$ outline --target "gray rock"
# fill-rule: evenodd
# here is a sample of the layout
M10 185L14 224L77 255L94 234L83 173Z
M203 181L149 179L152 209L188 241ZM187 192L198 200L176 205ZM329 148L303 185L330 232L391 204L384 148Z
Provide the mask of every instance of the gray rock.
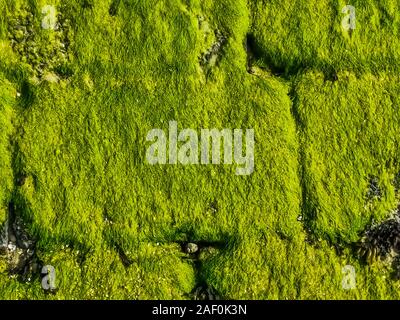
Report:
M187 244L185 249L186 253L191 254L196 253L199 249L197 244L193 243L189 243Z
M9 241L13 243L16 243L17 240L14 234L11 233L9 236Z

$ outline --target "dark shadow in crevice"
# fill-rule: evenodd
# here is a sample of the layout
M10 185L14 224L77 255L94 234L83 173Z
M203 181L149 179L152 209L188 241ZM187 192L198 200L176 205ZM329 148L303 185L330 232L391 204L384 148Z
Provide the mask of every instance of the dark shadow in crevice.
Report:
M21 213L24 209L23 206L11 200L8 207L7 232L7 245L5 253L7 255L8 265L8 272L12 275L16 275L18 280L19 281L24 283L39 279L41 270L43 263L38 257L36 251L36 239L29 233Z
M206 281L202 280L197 280L197 285L195 289L190 293L191 300L208 301L217 300L221 300L221 298L219 294L212 286L208 285Z
M274 60L268 53L264 52L260 45L258 43L255 37L252 33L248 33L245 42L245 48L247 55L247 69L250 74L253 74L252 68L255 64L259 68L268 72L277 77L283 78L287 80L293 76L298 74L308 68L300 62L296 62L296 63L290 66L281 64L277 64Z
M248 33L246 37L244 46L247 54L247 70L249 74L255 75L254 68L257 68L272 75L289 81L301 74L311 71L319 72L323 73L325 81L329 81L334 82L338 81L338 70L336 70L330 65L317 59L312 61L302 60L299 59L295 60L279 62L276 56L274 56L264 50L252 33ZM313 55L317 58L317 52Z
M298 157L298 173L301 190L301 202L300 206L303 228L307 235L307 242L316 245L318 237L313 232L315 226L316 214L317 211L311 200L312 194L307 182L306 156L302 139L301 132L304 132L305 126L299 111L299 98L296 91L296 83L293 83L291 88L288 94L292 102L291 109L291 113L295 123L297 135L299 152Z
M192 264L195 272L195 284L194 288L187 298L197 300L220 300L221 296L211 284L207 280L206 273L203 269L204 262L214 258L216 255L220 255L226 252L232 251L236 245L238 240L233 236L228 234L224 234L219 238L222 240L194 240L193 234L185 234L184 237L188 241L174 241L181 246L182 252L186 255L185 259L189 259Z
M204 301L213 300L220 300L221 298L215 289L215 288L210 285L204 275L203 268L203 260L199 258L201 251L210 248L216 249L216 247L207 246L207 247L203 246L200 244L196 244L199 248L197 252L193 253L188 253L186 252L191 260L195 273L195 285L193 289L189 294L188 298L194 300L206 300ZM202 245L208 244L206 245L210 244L206 242Z
M337 72L333 69L331 68L327 68L324 73L324 80L325 82L329 81L333 83L339 80Z
M116 16L118 13L118 9L120 5L121 1L122 0L113 0L110 6L109 11L110 16Z
M93 0L83 0L81 6L82 4L82 8L87 9L93 9L94 5L94 4Z
M130 267L133 263L133 261L128 257L123 249L119 244L115 244L114 247L117 252L122 263L125 268L126 268Z
M36 94L34 86L28 80L24 80L21 85L21 95L20 100L21 98L21 104L24 109L28 109L30 106L34 104L36 98Z

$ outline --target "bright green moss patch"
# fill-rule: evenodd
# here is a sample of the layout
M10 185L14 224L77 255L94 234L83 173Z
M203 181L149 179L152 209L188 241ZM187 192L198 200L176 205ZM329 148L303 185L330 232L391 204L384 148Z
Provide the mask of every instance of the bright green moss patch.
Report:
M398 298L399 283L391 279L389 262L376 262L369 267L357 255L351 244L360 240L361 233L372 221L385 219L398 202L394 180L398 171L398 82L387 71L396 70L397 49L395 7L388 1L380 5L373 1L359 5L357 29L350 36L341 30L341 4L329 1L292 3L231 1L111 1L95 0L54 2L59 25L55 30L43 28L43 7L47 1L0 1L0 224L6 219L9 203L35 242L35 254L29 263L38 267L49 264L55 268L57 289L54 294L44 293L38 271L23 277L10 274L9 259L0 257L0 299L194 299L199 288L207 287L222 298L243 299L377 299ZM180 131L188 127L200 134L201 129L255 129L254 171L249 175L236 175L237 164L203 165L150 165L146 159L146 150L152 144L145 139L150 130L159 128L168 134L170 121L176 121ZM351 290L344 290L342 267L352 264L357 274L357 287ZM183 252L187 241L199 244L200 252L192 254ZM380 48L381 55L374 54L372 48ZM278 77L294 73L299 73L297 77ZM316 69L305 73L303 68Z
M1 129L0 136L0 225L6 220L6 210L8 206L8 201L10 200L13 182L12 165L11 163L12 159L12 152L10 144L11 135L13 132L13 106L16 104L17 92L13 86L7 81L1 78L0 79L0 125Z
M276 80L261 80L247 74L245 70L245 53L242 47L243 37L226 45L226 58L221 63L221 68L232 69L232 75L228 80L220 68L216 68L206 83L195 59L187 69L170 71L171 78L156 78L146 75L147 79L141 79L142 69L132 69L129 77L110 90L107 83L124 76L110 64L103 62L104 75L93 75L87 71L57 85L44 83L35 87L35 100L24 112L24 135L19 138L20 151L23 155L25 172L31 178L17 191L27 205L26 214L38 239L40 248L46 251L46 243L63 241L79 247L87 248L119 245L126 251L132 251L138 242L219 241L228 249L236 237L253 225L255 229L272 228L291 238L302 229L297 219L299 212L300 190L297 178L297 144L295 136L295 124L290 114L291 103L287 95L288 87ZM235 175L235 166L153 166L146 164L145 153L147 145L145 139L147 132L153 128L168 129L168 121L177 120L180 128L254 128L258 142L256 149L257 165L252 175L245 177ZM135 44L130 44L131 53L123 52L126 65L136 63ZM160 292L149 282L146 289L154 295L169 298L178 296ZM79 89L88 79L93 79L93 90ZM146 64L155 65L157 57L150 54ZM241 55L243 64L235 68L233 62ZM113 48L99 48L94 52L111 52ZM147 262L140 262L139 266L146 270ZM183 82L185 75L191 70L192 74ZM158 273L149 269L147 276ZM101 289L97 289L97 297L101 296ZM117 291L109 297L119 297Z
M381 71L396 72L398 68L400 45L398 37L399 21L399 5L395 0L357 1L350 2L326 0L304 1L282 1L250 1L252 20L251 34L258 49L258 55L261 63L289 74L296 73L300 69L319 69L329 76L334 72L350 69L359 72L370 72L377 73ZM341 11L348 3L356 8L356 22L355 29L347 31L342 27L342 22L346 15Z
M263 233L255 234L251 237L244 236L240 245L227 252L207 261L204 265L204 273L215 287L227 297L238 299L374 299L398 299L399 284L391 280L389 270L381 265L372 269L366 268L355 259L351 257L351 253L347 251L339 257L333 248L330 248L323 240L313 247L305 243L305 238L300 232L295 239L290 240L279 237L275 232L267 230ZM343 278L342 268L347 265L352 265L356 271L356 288L352 290L344 290L342 286Z
M338 238L349 242L358 240L358 235L372 219L379 220L388 216L389 212L397 207L394 180L400 169L398 165L400 128L399 129L400 114L398 106L399 87L397 78L367 75L357 78L352 73L340 73L336 82L324 81L324 76L320 73L308 73L300 78L296 86L296 111L301 132L304 171L303 184L306 190L305 207L308 223L312 230L320 236L325 235L334 241ZM371 186L371 180L375 180L379 193L369 195Z

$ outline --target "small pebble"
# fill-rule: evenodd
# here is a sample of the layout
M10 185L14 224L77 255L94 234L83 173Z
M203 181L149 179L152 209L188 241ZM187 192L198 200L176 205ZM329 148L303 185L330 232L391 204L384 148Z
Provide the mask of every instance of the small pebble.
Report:
M9 240L10 242L15 243L17 239L16 238L14 234L10 234L12 235L9 235Z
M199 249L197 244L191 243L189 243L187 244L185 249L186 253L191 254L196 253L198 250Z

